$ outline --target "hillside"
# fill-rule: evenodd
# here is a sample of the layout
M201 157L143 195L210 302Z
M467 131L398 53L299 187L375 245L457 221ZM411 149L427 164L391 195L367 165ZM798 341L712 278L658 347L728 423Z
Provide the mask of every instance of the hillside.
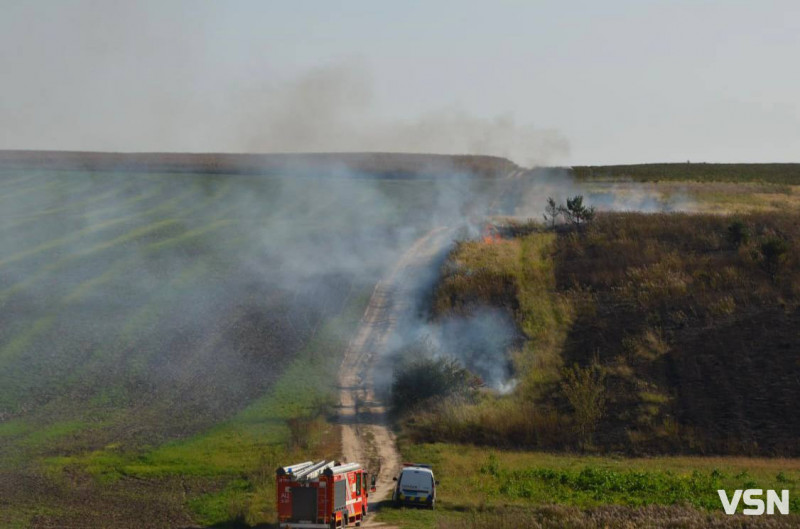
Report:
M487 304L511 313L525 337L525 343L512 357L518 384L513 394L496 402L472 404L460 412L443 408L440 414L412 421L408 430L420 439L468 441L509 446L572 449L580 447L634 453L667 453L799 455L800 425L793 410L800 395L797 332L799 321L800 250L796 244L800 219L796 213L747 215L736 218L709 215L604 213L582 231L560 229L554 232L533 226L510 233L503 239L460 243L444 268L435 299L436 315L468 314ZM575 399L583 391L606 403L598 420L581 423ZM491 407L502 406L510 413L492 418Z

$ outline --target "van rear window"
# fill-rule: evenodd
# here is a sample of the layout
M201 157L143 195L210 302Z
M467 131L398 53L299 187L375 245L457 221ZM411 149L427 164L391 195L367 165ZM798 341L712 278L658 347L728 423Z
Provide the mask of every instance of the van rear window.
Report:
M404 470L401 474L399 486L403 489L411 491L431 491L433 487L433 479L431 473L417 470Z

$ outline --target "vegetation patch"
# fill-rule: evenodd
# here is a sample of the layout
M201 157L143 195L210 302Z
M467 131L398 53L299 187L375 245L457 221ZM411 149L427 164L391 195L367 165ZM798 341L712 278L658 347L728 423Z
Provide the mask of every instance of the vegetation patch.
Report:
M603 527L740 527L745 519L755 527L790 527L799 521L797 515L760 518L725 515L716 491L720 488L730 491L741 488L785 489L790 491L790 513L800 513L800 465L797 460L711 457L666 457L634 458L570 455L522 451L488 450L470 445L430 444L401 444L404 459L431 463L441 483L437 490L437 510L433 512L404 509L384 509L379 516L380 520L412 528L472 528L517 526L598 528Z

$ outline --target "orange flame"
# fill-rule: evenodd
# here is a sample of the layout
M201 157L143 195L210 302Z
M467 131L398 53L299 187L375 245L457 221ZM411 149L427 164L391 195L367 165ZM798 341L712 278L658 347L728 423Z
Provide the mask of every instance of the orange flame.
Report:
M494 226L487 224L484 226L482 238L484 244L492 244L501 241L502 239Z

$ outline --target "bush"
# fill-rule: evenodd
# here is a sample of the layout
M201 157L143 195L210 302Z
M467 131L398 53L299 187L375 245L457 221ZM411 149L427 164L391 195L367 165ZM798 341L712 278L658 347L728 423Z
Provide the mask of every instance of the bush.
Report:
M789 248L788 243L781 238L773 237L762 243L760 249L762 258L761 265L774 281L777 277L780 267L785 259Z
M606 396L606 391L604 382L605 376L596 363L583 369L577 365L564 370L561 386L564 395L574 410L575 427L581 443L584 448L590 446L597 425L605 410Z
M473 393L480 384L478 378L462 367L457 360L449 358L436 358L420 355L415 355L409 360L403 361L395 368L391 390L391 406L394 413L399 414L416 408L424 403L456 395L463 395L467 396Z
M734 248L738 248L748 242L749 238L749 231L745 223L740 220L735 220L727 229L727 237L728 241Z

